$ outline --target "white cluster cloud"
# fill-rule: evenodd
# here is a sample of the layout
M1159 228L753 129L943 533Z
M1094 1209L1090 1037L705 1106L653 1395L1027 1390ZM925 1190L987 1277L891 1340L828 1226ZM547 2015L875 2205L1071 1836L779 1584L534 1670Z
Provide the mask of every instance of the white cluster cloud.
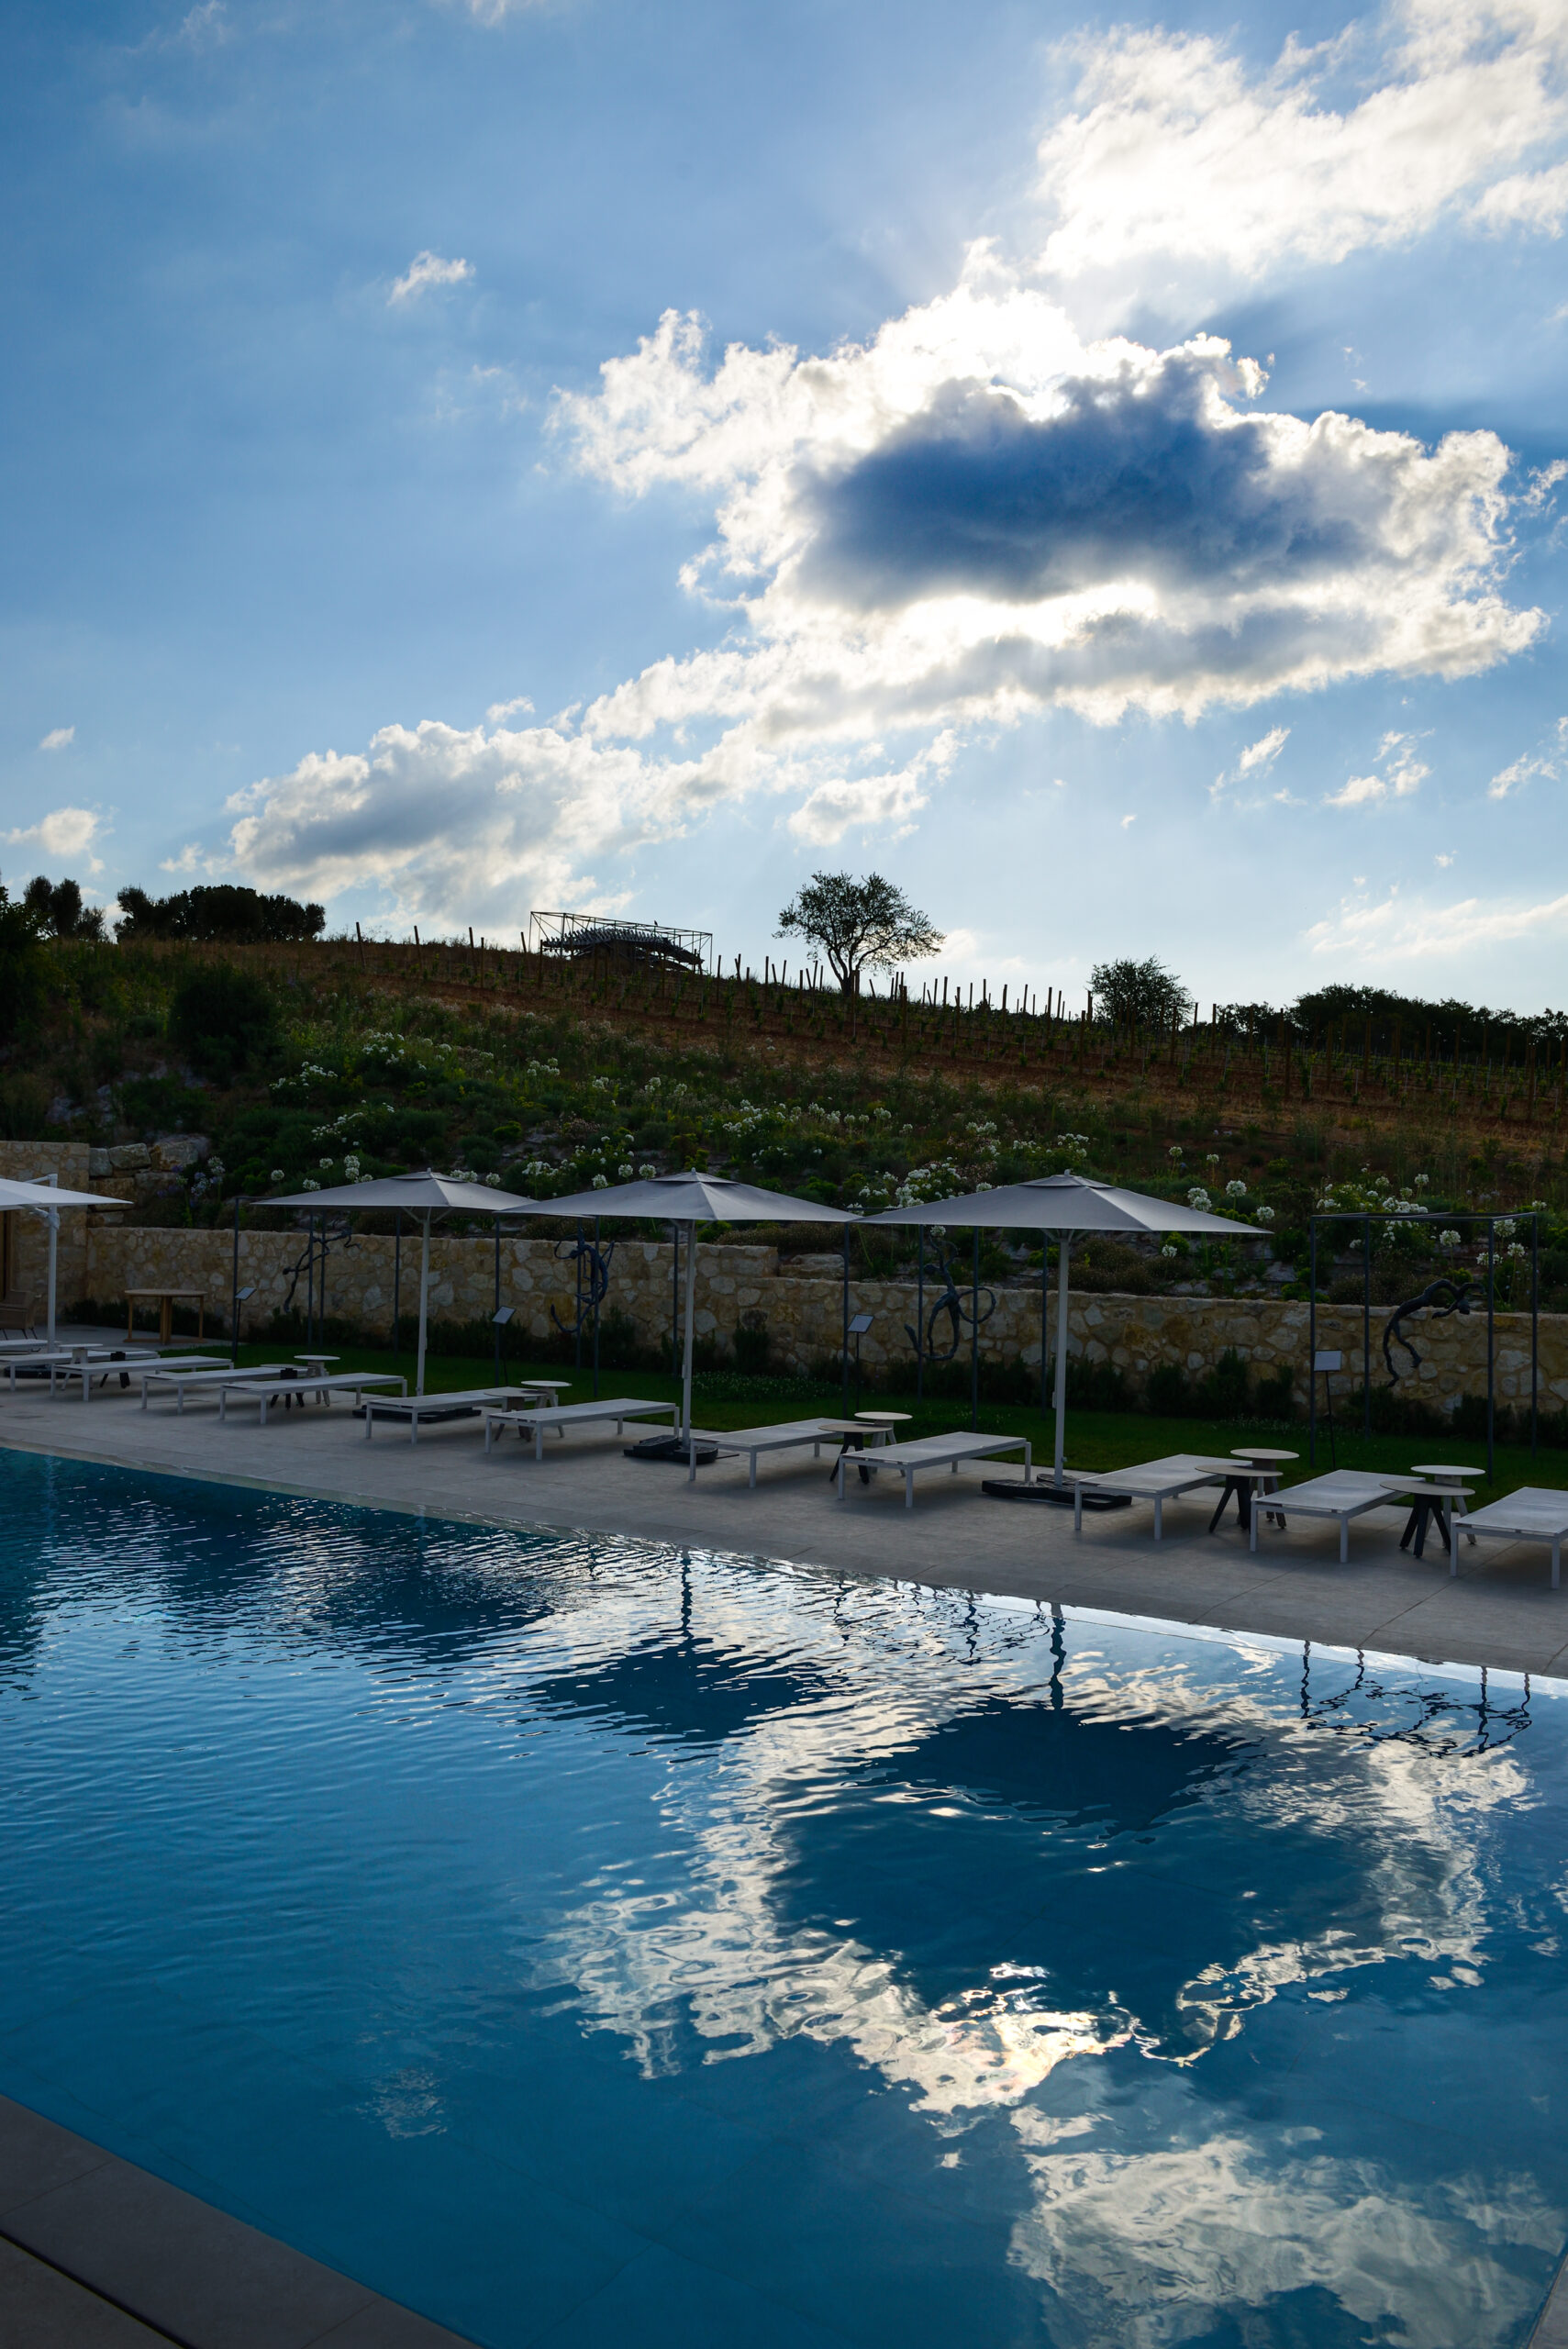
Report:
M1503 799L1534 780L1557 780L1561 777L1562 758L1568 751L1568 716L1558 719L1554 734L1549 743L1531 753L1523 754L1496 774L1488 785L1487 796L1493 799Z
M51 810L31 826L11 829L4 836L10 846L34 848L50 860L85 860L87 871L102 871L102 863L92 852L102 821L97 811L69 806Z
M473 265L463 258L445 259L428 250L417 254L404 275L394 282L387 297L389 306L401 305L433 288L455 284L470 279L474 275Z
M67 748L73 742L75 729L74 725L51 729L41 738L39 747L40 751L51 752Z
M1057 217L1041 256L1047 270L1067 280L1136 266L1154 255L1218 267L1251 282L1283 261L1332 264L1359 249L1404 243L1449 218L1487 232L1511 226L1555 234L1568 210L1568 164L1552 158L1568 134L1568 21L1555 0L1403 0L1382 18L1310 48L1291 37L1272 66L1257 73L1213 37L1124 28L1085 48L1075 109L1050 130L1040 149L1042 196Z
M1370 963L1451 959L1474 950L1540 938L1568 941L1568 895L1535 903L1474 896L1445 906L1434 906L1393 889L1377 904L1352 898L1306 931L1307 941L1316 954ZM1439 857L1440 865L1452 861Z
M1382 771L1350 777L1340 790L1325 796L1324 805L1348 809L1388 799L1413 796L1429 775L1430 769L1417 754L1410 735L1393 729L1383 736L1374 763Z

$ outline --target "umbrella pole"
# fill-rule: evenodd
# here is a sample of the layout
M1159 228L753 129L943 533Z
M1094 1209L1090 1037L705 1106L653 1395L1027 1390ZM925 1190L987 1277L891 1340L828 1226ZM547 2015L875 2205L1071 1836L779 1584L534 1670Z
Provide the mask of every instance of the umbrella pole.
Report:
M1059 1236L1058 1332L1054 1388L1055 1433L1054 1456L1054 1484L1058 1489L1063 1488L1065 1396L1068 1330L1070 1235L1064 1230Z
M421 1218L421 1257L416 1391L417 1395L423 1395L425 1387L429 1261L430 1214L427 1210Z
M691 1448L693 1360L695 1275L695 1227L694 1223L686 1231L687 1254L685 1286L682 1408L683 1414L682 1431L689 1463Z
M1041 1232L1041 1311L1040 1408L1043 1419L1047 1411L1047 1388L1049 1345L1049 1233Z
M600 1235L600 1219L595 1217L594 1220L593 1357L593 1398L597 1401L599 1394L600 1342L600 1290L601 1272L599 1255Z
M978 1301L980 1275L980 1227L976 1225L973 1231L972 1294L972 1430L978 1431L978 1330L979 1326Z
M48 1252L48 1282L47 1303L48 1338L50 1352L53 1352L56 1341L57 1299L57 1265L59 1214L57 1209L50 1209L47 1216L49 1232Z

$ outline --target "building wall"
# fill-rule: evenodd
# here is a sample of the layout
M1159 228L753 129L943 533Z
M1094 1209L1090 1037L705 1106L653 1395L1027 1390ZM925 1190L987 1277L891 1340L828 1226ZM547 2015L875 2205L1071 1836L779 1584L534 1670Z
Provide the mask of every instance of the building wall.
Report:
M1199 1376L1232 1347L1262 1375L1289 1366L1297 1401L1305 1407L1308 1384L1308 1307L1302 1301L1114 1296L1075 1297L1070 1304L1070 1353L1120 1367L1136 1388L1160 1364L1173 1363ZM778 1367L803 1369L839 1352L843 1293L833 1255L780 1260L772 1248L701 1243L697 1251L696 1330L728 1346L745 1318L762 1319ZM94 1212L62 1216L60 1297L117 1298L128 1286L202 1286L212 1307L227 1316L234 1275L229 1230L146 1229ZM569 1256L548 1238L502 1237L501 1297L533 1339L551 1337L550 1308L571 1321L574 1275ZM1485 1317L1475 1315L1418 1326L1412 1334L1424 1362L1400 1388L1442 1408L1485 1389ZM326 1310L375 1336L391 1336L395 1245L390 1238L362 1237L332 1252L326 1269ZM628 1316L647 1344L667 1341L673 1310L671 1247L636 1240L617 1245L606 1306ZM434 1237L431 1249L433 1319L486 1320L495 1308L495 1252L493 1239ZM851 1310L873 1316L861 1350L867 1369L911 1362L906 1329L916 1322L915 1283L868 1278L851 1284ZM303 1233L240 1233L239 1285L256 1289L241 1326L257 1330L285 1305ZM1041 1300L1038 1282L995 1290L995 1308L980 1333L984 1360L1039 1366ZM1500 1402L1529 1400L1530 1322L1526 1315L1497 1315L1496 1390ZM1541 1406L1568 1406L1568 1316L1540 1317ZM1344 1353L1348 1378L1360 1375L1361 1308L1318 1306L1318 1346ZM400 1297L407 1344L417 1303L418 1241L404 1236ZM0 1145L0 1172L37 1171L47 1164L49 1145ZM17 1217L21 1239L41 1296L42 1233L31 1217ZM56 1144L61 1182L86 1187L85 1152ZM1373 1376L1384 1380L1380 1334L1387 1314L1373 1309ZM934 1284L926 1286L927 1313L937 1300ZM306 1287L301 1278L294 1302L303 1311Z

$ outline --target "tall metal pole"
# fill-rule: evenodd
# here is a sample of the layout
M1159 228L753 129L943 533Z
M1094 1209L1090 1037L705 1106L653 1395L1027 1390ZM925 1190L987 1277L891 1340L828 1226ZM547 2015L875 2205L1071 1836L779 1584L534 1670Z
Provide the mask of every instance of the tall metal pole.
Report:
M430 1213L427 1210L421 1217L421 1252L416 1393L422 1396L425 1391L425 1373L427 1344L429 1261Z
M1539 1442L1538 1420L1539 1367L1539 1215L1532 1211L1531 1267L1531 1458L1537 1455Z
M582 1316L582 1286L584 1253L584 1233L583 1219L579 1218L576 1223L574 1314L574 1367L580 1375L583 1364Z
M1317 1429L1316 1365L1318 1221L1315 1215L1309 1220L1309 1465L1315 1466Z
M1489 1480L1493 1476L1495 1463L1495 1235L1496 1217L1488 1217L1487 1221L1487 1459L1486 1474Z
M925 1227L922 1222L917 1228L917 1400L923 1403L923 1385L925 1330L923 1301L924 1288L924 1247Z
M400 1269L402 1211L400 1208L395 1213L394 1265L393 1353L395 1358L400 1349Z
M495 1382L498 1387L501 1383L501 1354L502 1327L498 1318L501 1308L501 1237L500 1219L495 1218L495 1225L494 1311L495 1318L493 1322L495 1337Z
M692 1393L695 1269L695 1222L687 1227L686 1239L687 1249L682 1399L682 1429L688 1465L692 1456Z
M1362 1435L1371 1435L1371 1214L1362 1216Z
M1058 1335L1054 1383L1055 1431L1053 1483L1058 1490L1064 1489L1064 1436L1070 1256L1071 1236L1065 1230L1059 1234L1058 1296Z
M231 1367L238 1367L239 1304L239 1232L240 1197L237 1193L234 1204L231 1277Z
M1370 1374L1371 1363L1370 1321L1371 1255L1372 1252L1371 1219L1368 1215L1363 1220L1363 1436L1370 1437Z
M845 1223L842 1234L842 1326L841 1347L841 1416L847 1419L849 1412L849 1366L848 1345L850 1309L850 1225Z
M672 1367L676 1377L680 1373L680 1224L672 1222L673 1275Z
M602 1276L600 1255L600 1218L594 1219L594 1241L593 1335L593 1397L597 1401L599 1394L600 1345L600 1291Z
M980 1272L980 1226L973 1227L972 1271L972 1430L978 1431L978 1300Z
M1042 1418L1047 1412L1049 1313L1049 1234L1041 1231L1041 1299L1040 1392Z

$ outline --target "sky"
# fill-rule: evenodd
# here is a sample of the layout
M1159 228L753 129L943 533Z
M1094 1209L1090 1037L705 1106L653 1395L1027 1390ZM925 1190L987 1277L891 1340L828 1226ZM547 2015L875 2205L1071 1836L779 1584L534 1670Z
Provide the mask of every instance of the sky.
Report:
M1081 996L1095 961L1158 953L1207 1005L1360 981L1537 1010L1568 999L1568 685L1562 651L1568 488L1568 0L1103 14L988 0L244 0L61 6L0 6L5 359L0 363L0 878L76 877L95 900L233 879L325 902L332 928L517 939L536 907L618 913L713 931L716 952L761 966L784 903L817 869L884 872L947 934L937 974Z

